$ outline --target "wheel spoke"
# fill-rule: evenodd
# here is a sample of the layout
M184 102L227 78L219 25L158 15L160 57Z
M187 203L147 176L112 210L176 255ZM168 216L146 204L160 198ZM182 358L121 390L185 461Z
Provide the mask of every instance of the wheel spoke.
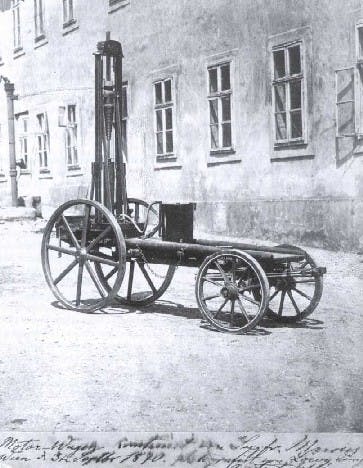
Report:
M287 292L291 302L293 305L295 309L297 315L300 315L301 313L301 312L298 307L296 303L294 298L293 297L292 293L289 289Z
M104 279L107 281L118 271L118 266L110 270L108 274L106 275Z
M294 290L300 295L304 297L310 301L312 301L313 298L306 294L306 293L295 287Z
M244 316L247 322L248 324L249 322L249 318L247 312L244 307L240 299L238 297L237 301L242 313Z
M47 249L70 255L75 256L77 252L75 251L77 250L72 250L68 248L61 247L59 246L47 244Z
M130 268L128 285L127 296L127 300L130 301L131 299L132 289L134 273L135 265L135 261L131 261L130 264Z
M230 327L233 327L234 315L235 302L233 299L231 302L231 312L230 323Z
M278 314L280 316L282 315L284 300L286 293L286 291L282 291L281 296L279 307Z
M108 226L105 230L100 233L88 246L86 250L87 250L87 252L91 251L100 241L106 237L108 233L112 230L111 226Z
M72 269L76 266L78 262L77 260L73 260L69 265L68 267L64 269L62 273L53 281L54 285L57 285Z
M225 283L230 283L230 281L227 276L223 269L222 268L219 264L218 261L215 261L214 263L217 267L217 268L221 274Z
M225 300L222 305L221 305L217 311L214 315L215 320L216 319L218 314L219 314L227 303L228 301L228 299L225 299Z
M79 263L78 273L77 282L76 304L76 306L78 306L80 305L81 297L82 284L83 274L83 263Z
M118 267L118 262L104 258L91 254L87 254L86 257L89 260L100 263L106 264L111 266Z
M260 302L256 301L256 300L246 296L242 293L240 293L240 297L241 297L245 300L254 304L258 306L260 306Z
M213 294L215 295L208 296L203 298L204 301L208 301L214 299L221 296L219 295L221 294Z
M87 235L89 224L89 219L91 207L89 205L85 205L85 212L84 217L82 230L81 247L85 247L86 243Z
M144 264L138 262L138 265L144 276L149 285L153 292L154 295L157 292L155 287L150 277L145 268Z
M105 292L102 288L102 286L97 276L94 272L88 261L86 259L85 265L87 270L89 274L99 293L103 298L106 297L106 293Z
M62 213L61 217L62 221L68 232L71 238L74 245L78 248L80 248L80 245L73 232L65 216Z
M275 296L276 298L276 296L279 292L279 291L277 288L274 293L270 296L269 301L271 301Z
M210 283L213 284L218 287L223 287L223 284L218 283L215 281L208 279L210 278L203 277L202 280Z

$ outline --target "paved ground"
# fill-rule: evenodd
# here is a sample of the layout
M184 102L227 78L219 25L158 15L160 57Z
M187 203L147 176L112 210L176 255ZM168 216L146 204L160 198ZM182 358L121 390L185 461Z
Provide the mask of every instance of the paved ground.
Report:
M259 333L242 336L232 336L208 330L200 326L200 319L194 296L194 272L179 269L171 287L158 303L143 310L110 308L101 313L83 314L58 308L43 278L40 260L41 234L34 232L34 222L8 223L0 224L0 430L78 431L119 430L268 431L287 432L363 431L361 382L362 362L362 319L363 263L358 255L308 249L318 262L328 268L321 305L311 318L298 326L280 326L266 319Z

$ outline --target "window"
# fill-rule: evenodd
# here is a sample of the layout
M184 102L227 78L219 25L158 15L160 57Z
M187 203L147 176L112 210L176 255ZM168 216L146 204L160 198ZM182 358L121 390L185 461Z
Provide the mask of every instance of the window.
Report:
M173 122L174 117L173 112L174 108L172 78L168 78L154 83L154 101L155 105L154 109L155 113L155 138L157 158L158 160L168 158L168 156L173 156L174 149Z
M73 0L63 0L63 25L66 26L74 22L75 21L74 14L73 4Z
M122 114L121 118L122 134L122 146L123 156L127 159L128 154L127 147L127 126L128 112L127 91L127 83L122 84Z
M48 135L48 130L47 117L45 113L37 114L38 133L37 131L37 148L39 164L40 172L49 172L48 163L49 140Z
M14 51L21 49L22 45L21 40L21 32L20 11L20 7L19 0L12 0L11 5L12 9L13 23L13 41Z
M109 0L109 6L111 7L118 6L122 6L126 5L130 3L130 0Z
M275 47L273 50L273 78L272 87L274 122L274 140L276 144L302 142L304 139L304 103L303 96L304 80L302 56L302 46L301 42L296 42L289 45Z
M76 106L74 105L67 105L67 114L66 137L66 150L67 166L69 170L79 168L78 161L77 138L77 129Z
M35 35L35 39L37 40L44 38L44 0L34 0L34 13Z
M23 117L20 121L19 123L20 125L19 132L20 154L20 158L22 161L24 165L23 169L26 170L28 169L29 160L28 158L29 152L28 154L29 149L28 138L28 118Z
M208 85L209 92L208 96L210 121L210 148L212 152L227 150L232 148L232 133L231 110L231 101L232 95L230 69L230 63L226 63L208 68Z

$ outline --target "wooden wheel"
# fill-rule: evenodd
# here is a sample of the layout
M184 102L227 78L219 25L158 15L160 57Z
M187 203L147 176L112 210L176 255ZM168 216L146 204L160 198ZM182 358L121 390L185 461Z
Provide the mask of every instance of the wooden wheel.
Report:
M128 198L128 202L129 216L138 224L144 225L146 229L143 237L149 238L155 235L159 229L160 220L159 219L159 214L158 210L155 206L151 206L143 200L135 198Z
M267 312L267 316L274 320L286 323L291 323L299 321L310 315L316 308L321 298L323 289L323 279L322 275L317 269L314 261L307 252L296 247L284 244L278 247L292 248L303 254L305 258L299 261L289 261L284 264L283 271L277 275L274 273L267 275L270 283L270 293L269 306Z
M121 229L112 213L98 202L85 199L67 201L57 209L47 223L43 237L41 250L43 271L47 282L55 297L68 309L91 312L106 306L118 292L125 272L126 256L125 243ZM97 265L107 265L115 270L113 277L106 289L99 280L95 270Z
M124 305L143 306L150 304L162 296L169 286L175 273L176 268L174 265L154 264L149 264L144 256L142 258L136 254L128 260L126 266L125 278L120 288L119 293L115 296L115 300ZM107 290L110 288L109 283L115 273L115 269L104 264L99 264L95 265L97 275L101 283Z
M205 259L198 272L195 291L199 309L206 320L219 330L231 333L244 333L254 328L263 317L268 305L268 281L262 268L254 258L243 252L236 250L226 250L213 254ZM260 292L260 299L255 299L253 292L257 287Z

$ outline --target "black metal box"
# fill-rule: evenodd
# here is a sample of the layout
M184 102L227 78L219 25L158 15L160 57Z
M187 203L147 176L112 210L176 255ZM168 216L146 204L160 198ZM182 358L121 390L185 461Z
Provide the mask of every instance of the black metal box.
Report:
M177 204L162 204L160 212L161 220L161 235L163 240L177 242L193 242L193 214L195 207L195 203L181 204Z

